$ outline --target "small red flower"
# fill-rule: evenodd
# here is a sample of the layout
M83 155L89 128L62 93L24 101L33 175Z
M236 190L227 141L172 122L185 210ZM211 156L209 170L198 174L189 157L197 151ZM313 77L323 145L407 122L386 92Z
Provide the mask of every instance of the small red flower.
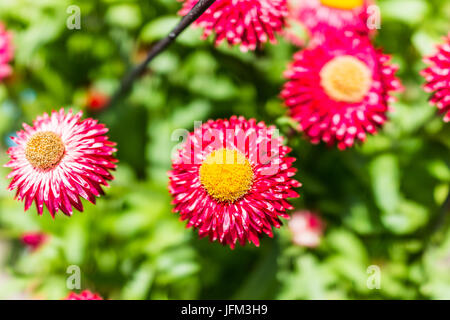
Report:
M4 25L0 22L0 80L1 80L7 77L12 73L12 69L9 63L13 57L12 36L10 32L6 31Z
M59 112L53 111L50 116L46 113L33 121L33 127L23 123L24 130L18 131L16 136L11 138L17 145L7 150L11 160L4 166L12 168L12 172L7 176L12 179L8 189L12 190L16 189L16 199L25 201L25 211L35 202L39 216L43 213L44 204L47 207L52 217L60 210L67 215L72 215L72 206L82 212L83 208L80 196L93 203L97 201L95 197L104 194L101 186L108 186L107 180L112 180L113 178L109 171L115 169L117 160L113 156L115 143L109 141L106 135L108 129L97 121L90 118L84 120L80 120L82 113L73 114L71 110L66 114L62 108Z
M72 292L63 300L103 300L103 298L99 295L88 290L84 290L79 294Z
M48 235L44 233L40 232L27 232L22 235L21 238L22 243L27 246L33 251L35 251L41 247L47 240L48 239Z
M398 66L390 64L390 57L375 49L366 37L355 36L351 31L340 35L330 35L325 42L313 42L309 48L294 54L294 61L284 74L288 81L284 86L281 95L292 117L299 122L299 129L309 137L312 143L318 143L322 140L329 145L336 143L341 150L353 146L356 139L364 142L367 133L374 134L377 130L387 120L388 103L395 100L389 92L401 90L401 82L394 76Z
M228 120L210 120L190 133L173 161L173 170L169 173L170 179L169 190L173 197L174 211L180 213L182 220L188 220L187 227L197 228L200 237L209 236L210 241L218 241L233 248L238 240L242 246L248 241L259 247L259 237L264 233L272 237L272 227L280 228L281 224L279 217L288 218L286 211L294 208L285 199L299 197L293 189L302 185L292 178L297 170L291 165L296 159L287 156L291 149L282 144L282 138L276 136L277 130L272 126L268 127L262 122L257 123L254 119L247 120L242 117L233 116Z
M203 36L206 39L215 31L215 43L218 45L225 40L231 45L239 45L242 51L254 50L262 44L268 41L276 43L275 34L281 32L285 24L285 18L288 14L287 4L287 0L216 0L194 24L204 29ZM180 9L180 14L184 16L197 4L198 0L179 0L185 2L181 11Z
M323 233L324 229L324 225L320 217L316 214L309 211L299 211L294 213L293 213L289 222L289 228L293 236L293 241L296 245L300 246L313 248L317 247L320 243Z
M309 30L312 35L322 35L329 32L350 31L363 35L367 35L370 31L367 25L368 14L367 9L369 5L370 1L366 0L302 0L293 3L296 5L292 8L294 14L305 27Z
M109 97L103 93L99 91L95 90L90 90L87 92L86 101L86 106L89 110L94 111L98 111L103 109L109 101Z
M429 102L439 108L439 113L444 114L444 122L450 122L450 32L444 39L444 43L438 46L438 52L434 55L423 60L430 66L421 72L421 73L425 78L427 82L424 87L427 92L434 92Z

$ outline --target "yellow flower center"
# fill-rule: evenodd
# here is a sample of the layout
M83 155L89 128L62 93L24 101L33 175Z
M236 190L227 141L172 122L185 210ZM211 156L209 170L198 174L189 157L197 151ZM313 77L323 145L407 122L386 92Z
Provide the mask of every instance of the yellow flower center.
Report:
M320 1L323 5L328 6L334 8L345 10L350 10L363 5L364 0L320 0Z
M56 166L60 161L64 154L65 150L64 144L61 139L60 136L53 132L48 131L44 132L39 132L34 134L28 141L26 145L25 152L26 159L30 162L33 167L38 169L47 170L52 168Z
M320 71L321 85L329 97L337 101L341 101L345 102L354 103L362 101L370 89L372 82L372 77L371 72L365 63L352 56L340 56L329 61Z
M233 202L244 196L250 189L253 183L254 176L252 167L247 158L240 152L236 150L232 150L221 148L209 154L200 167L199 172L201 183L210 196L219 201L226 202Z

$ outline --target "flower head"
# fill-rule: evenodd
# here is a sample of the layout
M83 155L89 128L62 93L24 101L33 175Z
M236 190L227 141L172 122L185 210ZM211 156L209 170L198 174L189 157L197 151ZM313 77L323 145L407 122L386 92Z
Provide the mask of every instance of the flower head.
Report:
M48 235L44 233L40 232L27 232L22 235L21 238L22 243L27 246L33 251L35 251L41 247L47 240L48 239Z
M330 145L336 143L341 150L353 145L356 139L364 141L367 133L374 134L377 130L387 119L388 103L395 100L390 94L391 91L397 91L402 88L400 82L395 76L397 67L389 63L390 57L373 48L369 40L365 37L356 36L348 31L345 35L329 37L326 42L319 42L305 50L299 52L294 55L294 61L289 67L285 74L288 81L284 86L281 95L290 111L290 115L299 122L299 127L310 139L312 143L318 143L322 140Z
M71 292L64 300L103 300L103 298L99 295L88 290L84 290L79 294L73 293L75 292Z
M287 4L287 0L216 0L196 22L196 25L204 29L203 37L207 39L214 31L216 46L225 40L231 45L239 45L242 51L254 50L260 45L268 41L276 43L275 34L281 32L285 24L285 18L288 13ZM197 4L198 0L182 0L184 4L180 14L184 16Z
M292 214L291 218L288 225L293 237L292 240L296 245L300 246L313 248L317 247L320 243L323 233L324 225L320 217L316 214L309 211L299 211Z
M288 218L286 210L294 208L285 200L299 195L293 190L301 184L293 179L296 169L291 166L295 159L287 156L291 149L282 144L282 138L276 136L277 130L272 126L267 127L262 121L258 123L253 119L247 120L242 117L233 116L228 120L211 120L191 132L173 160L173 170L169 173L170 179L169 190L173 197L174 211L180 213L182 220L188 220L187 227L197 228L200 237L209 236L211 241L218 241L233 248L238 240L242 246L248 241L259 247L259 236L264 233L272 237L272 227L280 228L281 222L279 217Z
M4 166L9 167L13 170L7 177L12 179L8 190L17 189L16 198L25 202L25 210L29 209L34 200L38 212L41 216L45 204L53 218L59 209L69 217L72 213L72 206L82 212L83 208L80 196L95 204L96 197L103 194L102 185L108 186L107 180L112 180L113 178L109 171L115 169L116 159L111 155L116 151L114 143L108 140L106 134L108 130L105 126L90 118L84 120L80 120L82 113L73 114L71 110L67 113L62 108L59 112L53 111L50 116L46 113L33 121L33 127L23 123L24 130L18 131L16 137L10 137L17 145L8 149L8 153L11 160Z
M4 79L4 78L9 76L12 72L12 68L9 64L13 57L12 36L7 30L6 32L4 25L0 22L0 80Z
M428 92L434 92L429 102L438 108L440 113L444 114L444 122L450 122L450 32L444 39L444 43L438 47L438 52L433 56L425 58L425 62L430 66L420 73L426 78L425 90Z
M103 109L109 101L109 97L107 95L100 91L93 89L91 89L87 92L85 104L87 108L91 111L98 111Z
M369 34L369 29L367 25L367 17L368 19L367 9L369 2L368 0L300 0L292 9L295 15L299 20L309 31L313 35L322 35L326 33L346 30L355 32L364 35Z

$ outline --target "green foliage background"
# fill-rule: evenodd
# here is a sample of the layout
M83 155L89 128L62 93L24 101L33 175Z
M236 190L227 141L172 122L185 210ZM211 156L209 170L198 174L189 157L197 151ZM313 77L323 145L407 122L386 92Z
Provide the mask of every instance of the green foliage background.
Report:
M172 131L179 128L193 129L194 121L241 115L277 124L285 135L293 128L278 97L283 82L282 73L297 48L284 40L254 53L241 54L237 48L213 47L211 41L200 41L199 30L190 29L168 50L153 62L145 75L137 82L131 95L114 108L90 115L109 125L111 139L118 142L120 164L111 187L97 205L85 204L85 212L66 217L60 214L53 220L47 212L40 218L34 208L24 214L22 204L13 200L14 193L6 190L7 178L0 179L0 298L29 298L60 299L68 294L66 267L77 264L82 270L82 289L91 289L110 299L214 299L218 298L273 299L450 299L450 234L446 217L440 211L450 189L450 128L427 102L428 95L421 90L422 78L417 74L424 66L420 57L434 52L434 46L450 29L450 2L443 0L379 0L383 21L376 41L401 66L399 74L406 88L382 133L372 137L362 146L343 152L320 145L313 146L299 136L289 138L299 171L297 177L303 184L300 199L294 202L296 207L318 210L326 222L325 236L319 248L311 250L293 246L288 228L277 230L274 239L264 238L259 249L249 245L233 250L201 239L172 213L167 187L171 151L177 142L171 140ZM141 59L150 46L165 35L176 22L180 3L174 0L125 1L115 0L0 0L0 18L14 34L15 54L13 78L0 84L0 163L7 163L8 136L40 114L62 106L83 110L85 91L91 87L111 94L124 73ZM19 241L21 233L34 230L51 234L51 240L36 252L27 251ZM81 30L67 30L68 6L73 4L81 7ZM381 290L369 290L366 284L370 264L381 267ZM5 177L9 170L1 167L0 176Z

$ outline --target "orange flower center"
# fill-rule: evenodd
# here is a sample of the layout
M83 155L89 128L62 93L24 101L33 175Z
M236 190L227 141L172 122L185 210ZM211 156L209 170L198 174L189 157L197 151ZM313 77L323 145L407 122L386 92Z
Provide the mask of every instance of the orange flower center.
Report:
M371 72L365 63L352 56L339 56L327 62L320 72L321 85L329 97L337 101L356 103L362 101L370 89L372 82L372 77Z
M365 0L320 0L320 1L323 5L328 6L334 8L345 10L350 10L363 5L364 1Z
M65 151L65 146L59 135L53 132L48 131L44 132L39 132L34 134L28 141L26 145L25 152L26 159L30 162L33 167L43 170L47 170L53 168L59 163L63 156Z
M236 150L230 150L225 148L221 148L209 154L200 167L199 172L201 183L210 196L219 201L226 202L233 202L244 196L250 189L253 183L254 175L252 167L247 158L240 152Z

